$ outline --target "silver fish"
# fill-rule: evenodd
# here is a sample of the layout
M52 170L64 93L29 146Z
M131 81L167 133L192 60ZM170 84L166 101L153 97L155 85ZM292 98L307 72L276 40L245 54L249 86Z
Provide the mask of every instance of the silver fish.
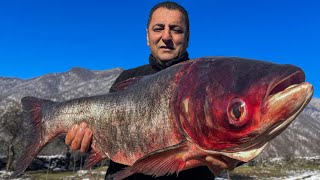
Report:
M73 125L85 121L93 132L91 154L86 162L86 166L90 167L102 159L108 158L115 162L130 166L111 176L111 179L122 179L135 173L142 173L155 176L177 173L185 169L201 166L208 166L213 173L217 173L217 168L205 160L206 156L217 156L230 158L236 161L246 162L259 155L269 141L278 135L288 126L310 101L313 93L313 86L306 82L304 72L298 67L291 65L281 65L268 62L232 57L206 57L192 60L178 64L152 75L133 78L117 84L118 92L97 96L80 98L62 102L54 102L31 97L26 97L21 100L26 120L32 124L33 132L33 137L24 139L31 145L22 152L12 177L20 175L44 146L57 136L66 132Z

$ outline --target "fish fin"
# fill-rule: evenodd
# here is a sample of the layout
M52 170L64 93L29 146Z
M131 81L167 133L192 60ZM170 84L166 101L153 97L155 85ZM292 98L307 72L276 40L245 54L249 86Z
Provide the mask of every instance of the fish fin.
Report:
M26 142L28 145L18 158L15 163L15 169L13 173L11 175L12 178L21 175L22 173L28 166L34 158L40 151L46 143L47 142L43 142L42 137L42 108L44 104L50 104L54 103L52 101L40 99L32 97L25 97L21 99L21 100L23 112L23 117L27 124L31 130L30 134L24 137L23 141L27 141Z
M183 170L186 164L186 160L184 155L188 152L188 147L187 143L183 143L178 145L156 151L145 156L136 161L133 165L126 168L108 177L110 179L123 179L133 174L137 173L141 173L155 177L163 176L166 175L170 175L174 173L178 174L179 172Z
M217 167L213 166L210 165L209 167L209 165L207 166L210 171L216 176L220 175L222 171L223 170Z
M122 81L114 85L113 90L117 91L115 92L121 91L126 89L137 82L139 80L144 76L139 76L137 77L129 78L129 79Z
M96 150L92 148L92 149L89 156L86 158L84 166L85 168L89 168L93 166L99 162L103 159L104 159L99 151L96 151Z

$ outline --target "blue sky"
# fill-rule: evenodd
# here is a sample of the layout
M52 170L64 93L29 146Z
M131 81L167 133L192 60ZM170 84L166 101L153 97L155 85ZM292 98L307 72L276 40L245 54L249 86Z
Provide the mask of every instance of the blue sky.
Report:
M152 6L161 1L155 0L122 0L117 1L97 0L11 0L0 2L0 77L16 77L26 79L40 76L47 73L64 72L74 67L81 67L96 70L102 70L120 67L126 69L146 64L149 53L149 49L146 43L146 24L149 11ZM319 60L320 46L320 1L316 0L201 0L194 1L180 0L176 1L182 5L189 11L191 36L188 50L191 58L219 55L226 56L236 56L270 61L285 64L294 64L300 67L305 71L308 81L315 85L315 97L320 97L320 64Z

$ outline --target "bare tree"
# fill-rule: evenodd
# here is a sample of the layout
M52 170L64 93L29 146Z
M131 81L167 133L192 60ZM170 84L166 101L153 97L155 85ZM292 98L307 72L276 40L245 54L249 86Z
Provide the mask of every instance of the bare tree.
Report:
M11 102L9 107L8 105L2 117L0 117L0 141L4 151L6 151L4 153L7 158L6 170L10 170L13 161L16 153L15 148L15 147L20 141L23 137L25 133L23 126L22 118L21 113L21 109L20 104L19 104L15 102Z

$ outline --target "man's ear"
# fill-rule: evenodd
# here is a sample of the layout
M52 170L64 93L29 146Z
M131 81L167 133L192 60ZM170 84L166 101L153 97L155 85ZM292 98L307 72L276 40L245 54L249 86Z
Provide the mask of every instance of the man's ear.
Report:
M147 28L146 31L147 44L149 47L149 33Z

